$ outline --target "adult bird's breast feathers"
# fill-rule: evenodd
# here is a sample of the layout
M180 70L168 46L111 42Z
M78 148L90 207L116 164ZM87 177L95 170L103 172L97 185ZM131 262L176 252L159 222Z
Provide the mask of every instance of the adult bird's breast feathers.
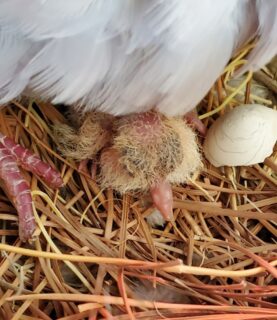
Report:
M276 52L277 35L276 20L277 3L273 0L181 0L162 1L154 0L54 0L0 0L0 102L4 103L26 91L56 103L75 104L84 111L95 109L115 115L120 115L148 110L154 106L160 111L169 115L180 115L190 111L203 97L220 74L237 47L255 35L260 35L260 39L250 58L247 68L257 67L269 60Z

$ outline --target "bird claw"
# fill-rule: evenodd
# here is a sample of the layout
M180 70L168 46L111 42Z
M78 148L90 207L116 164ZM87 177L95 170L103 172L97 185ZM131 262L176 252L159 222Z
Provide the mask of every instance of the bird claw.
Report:
M24 242L31 238L36 226L33 212L31 192L27 183L20 172L18 165L20 165L25 169L34 173L41 177L45 182L53 188L61 187L63 183L59 173L47 164L42 161L28 150L17 144L11 139L0 134L0 177L3 181L6 187L6 192L13 202L18 213L19 227L19 237Z
M88 171L87 167L88 165L89 159L83 159L85 160L81 160L78 165L77 168L78 171L80 172L87 173Z
M96 175L97 169L96 163L89 164L90 160L91 159L85 159L80 161L77 168L79 172L81 172L85 173L89 175L91 179L96 179ZM88 168L89 166L89 170Z
M186 114L185 117L184 117L188 124L189 124L195 129L204 137L206 136L207 129L205 125L203 123L198 117L197 113L195 111L191 111Z

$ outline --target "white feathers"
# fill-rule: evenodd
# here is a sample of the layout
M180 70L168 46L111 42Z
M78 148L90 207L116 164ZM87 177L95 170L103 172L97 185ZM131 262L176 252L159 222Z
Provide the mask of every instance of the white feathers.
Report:
M21 93L25 88L28 82L28 78L26 81L20 77L25 75L25 73L22 73L22 69L24 69L25 65L29 60L31 55L31 47L29 41L20 37L16 34L5 33L0 31L0 96L4 101L8 101Z
M5 31L7 30L27 36L37 41L53 38L62 38L76 35L89 30L93 31L96 39L99 34L101 38L103 33L107 32L107 28L111 22L118 20L116 28L111 29L114 33L116 30L121 31L119 26L124 24L124 19L128 19L129 6L127 4L131 1L117 0L116 3L112 0L59 0L55 1L51 0L0 0L0 24Z
M17 96L26 88L43 98L50 99L55 103L75 104L84 110L96 108L116 115L145 110L154 107L165 113L172 115L183 114L191 110L203 97L220 74L236 48L258 32L261 36L260 41L250 57L251 61L248 68L263 64L276 53L277 35L277 1L273 0L144 0L8 0L0 0L0 102L4 103Z
M258 32L259 38L258 42L256 46L248 57L249 61L247 65L243 69L242 67L241 73L249 69L256 70L260 68L271 60L277 53L277 0L256 0L256 8L258 16Z

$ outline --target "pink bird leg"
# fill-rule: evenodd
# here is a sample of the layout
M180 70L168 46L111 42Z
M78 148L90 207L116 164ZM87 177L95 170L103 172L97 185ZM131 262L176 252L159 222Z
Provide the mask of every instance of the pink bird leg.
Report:
M34 173L41 177L47 184L53 188L61 187L63 183L59 173L47 164L40 160L39 157L33 154L29 151L16 143L11 139L1 134L0 135L0 177L4 182L8 194L13 202L18 213L19 225L19 236L22 241L26 241L31 238L36 226L33 213L31 193L30 189L27 183L24 179L18 167L19 164L25 169Z

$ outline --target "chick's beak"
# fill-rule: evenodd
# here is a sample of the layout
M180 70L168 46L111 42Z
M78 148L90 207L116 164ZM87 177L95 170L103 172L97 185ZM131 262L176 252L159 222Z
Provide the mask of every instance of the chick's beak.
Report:
M161 180L156 183L150 187L150 191L152 199L154 205L160 212L166 221L169 221L173 219L173 197L172 190L171 186L169 182L164 180Z

